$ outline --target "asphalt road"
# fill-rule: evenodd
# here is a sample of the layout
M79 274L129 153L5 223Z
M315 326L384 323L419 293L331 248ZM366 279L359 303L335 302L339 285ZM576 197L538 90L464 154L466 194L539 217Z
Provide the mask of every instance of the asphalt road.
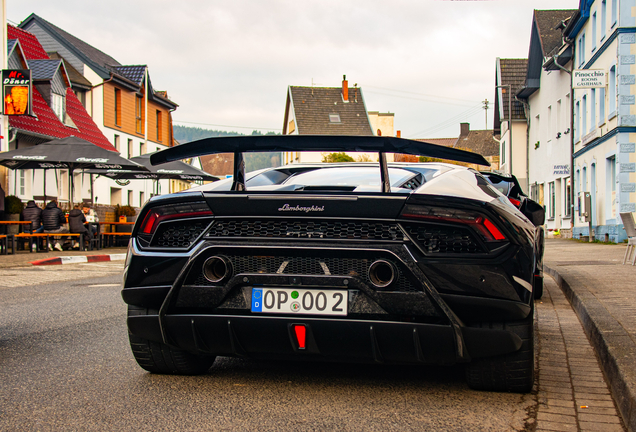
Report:
M125 323L126 307L120 296L121 262L109 263L60 266L49 274L71 272L75 277L59 276L65 281L27 286L0 287L0 430L150 430L189 431L228 430L323 431L327 430L376 431L397 430L489 431L534 430L540 393L525 395L471 391L465 384L462 367L386 367L365 365L267 362L219 358L205 376L192 377L151 375L137 366L129 349ZM19 270L40 277L40 270L25 268ZM0 271L0 281L7 274L13 270Z

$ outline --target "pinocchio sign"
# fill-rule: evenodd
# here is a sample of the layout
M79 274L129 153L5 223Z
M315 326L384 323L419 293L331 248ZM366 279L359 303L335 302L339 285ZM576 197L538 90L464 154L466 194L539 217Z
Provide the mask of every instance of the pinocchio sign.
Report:
M5 115L30 115L32 102L32 89L31 70L2 70L2 88L3 106L2 113Z

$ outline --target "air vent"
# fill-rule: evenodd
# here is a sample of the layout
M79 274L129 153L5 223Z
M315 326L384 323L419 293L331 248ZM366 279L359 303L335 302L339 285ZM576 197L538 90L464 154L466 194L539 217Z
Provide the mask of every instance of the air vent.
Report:
M348 222L333 221L300 220L284 220L278 219L266 220L221 220L217 219L207 234L207 238L262 238L332 240L397 241L402 241L405 237L396 223L352 221Z

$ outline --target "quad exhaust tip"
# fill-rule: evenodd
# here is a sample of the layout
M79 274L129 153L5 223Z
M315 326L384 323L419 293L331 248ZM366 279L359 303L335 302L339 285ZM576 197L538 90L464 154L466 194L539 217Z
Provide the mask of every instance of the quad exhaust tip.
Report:
M396 273L394 268L392 264L386 261L382 260L378 260L370 265L368 272L368 276L370 281L375 287L379 288L383 288L388 286L394 281Z
M230 276L232 272L232 267L230 262L227 258L218 256L212 256L205 261L203 265L203 274L205 278L209 281L213 283L218 283L222 281Z

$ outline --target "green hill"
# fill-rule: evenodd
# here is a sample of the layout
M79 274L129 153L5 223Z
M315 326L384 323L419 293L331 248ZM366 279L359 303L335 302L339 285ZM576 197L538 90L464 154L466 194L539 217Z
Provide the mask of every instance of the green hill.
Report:
M193 141L206 138L215 137L231 136L246 135L241 133L232 131L231 132L205 129L197 127L192 127L177 125L173 125L173 129L174 137L180 144L184 144ZM247 172L270 167L276 167L281 165L281 152L271 152L269 153L249 153L245 155L246 169ZM263 135L260 131L254 130L250 135ZM267 135L275 135L276 133L268 131Z

